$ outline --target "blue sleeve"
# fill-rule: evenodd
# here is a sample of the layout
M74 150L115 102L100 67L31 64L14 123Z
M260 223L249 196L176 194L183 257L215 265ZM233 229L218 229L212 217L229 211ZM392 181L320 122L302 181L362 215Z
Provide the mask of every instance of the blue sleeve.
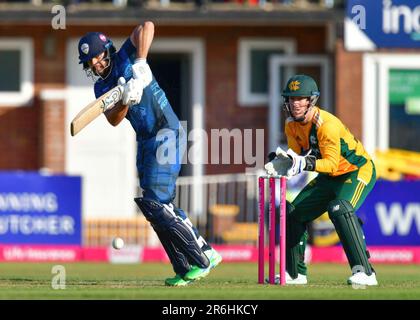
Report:
M128 38L121 47L119 51L118 50L118 55L121 60L124 61L127 59L129 59L133 62L135 58L136 48L132 43L130 39L131 38Z
M99 86L98 83L95 83L94 88L95 97L97 98L101 96L103 94L101 88L100 84Z

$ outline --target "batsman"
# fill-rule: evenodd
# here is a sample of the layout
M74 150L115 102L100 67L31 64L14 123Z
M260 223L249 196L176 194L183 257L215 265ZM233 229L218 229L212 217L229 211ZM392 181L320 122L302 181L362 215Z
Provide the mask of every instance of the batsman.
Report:
M90 32L81 38L78 45L80 62L89 77L93 77L95 96L99 97L118 85L123 86L122 100L111 109L105 111L105 116L111 125L116 126L127 118L136 133L137 147L137 159L136 163L141 187L143 191L142 197L134 199L146 218L151 224L168 256L175 272L175 276L166 279L165 284L171 286L184 286L209 274L210 270L220 263L222 259L219 253L210 246L198 232L182 209L174 205L176 181L181 167L181 160L186 148L186 135L164 92L154 77L147 61L148 52L154 38L154 24L148 21L135 28L118 51L108 37L99 32ZM174 156L166 156L167 153Z
M286 203L286 284L307 284L307 268L304 262L304 255L308 234L306 225L327 211L334 225L348 260L352 274L346 283L371 286L378 285L375 272L369 261L369 257L362 228L362 221L354 214L360 207L376 183L375 165L361 143L338 118L316 106L320 93L314 79L306 75L296 75L289 79L282 93L284 100L284 107L289 116L286 121L285 132L289 149L285 151L279 147L269 155L269 162L264 166L269 175L282 175L289 178L304 171L315 171L319 174L303 188L292 203Z

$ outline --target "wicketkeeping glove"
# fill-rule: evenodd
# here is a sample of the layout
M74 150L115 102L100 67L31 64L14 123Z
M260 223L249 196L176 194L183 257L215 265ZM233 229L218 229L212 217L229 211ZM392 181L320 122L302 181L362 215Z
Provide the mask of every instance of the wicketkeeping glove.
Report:
M270 162L276 158L277 156L282 155L286 156L287 155L285 151L284 150L283 151L281 147L277 147L276 151L274 152L270 152L267 156L268 161Z
M304 169L306 165L306 161L304 156L300 156L297 154L291 149L290 148L287 152L287 153L291 158L293 162L292 161L292 166L288 170L287 172L289 176L294 176L302 172Z
M315 164L316 160L315 156L311 155L310 156L311 150L304 156L297 155L292 149L288 149L287 153L291 158L293 162L293 163L291 167L287 172L289 177L290 176L294 176L300 173L305 170L308 171L314 171L315 169Z
M305 156L301 156L297 154L290 148L286 153L282 148L278 147L275 153L273 152L269 154L269 158L274 158L264 166L268 175L275 175L284 176L287 178L289 178L300 173L304 170L309 171L314 171L316 158L308 152Z
M292 161L288 154L283 150L279 147L278 147L275 152L270 153L268 156L270 161L266 164L265 165L265 169L268 175L279 176L285 176L289 179L288 173L288 169L290 169L292 165Z

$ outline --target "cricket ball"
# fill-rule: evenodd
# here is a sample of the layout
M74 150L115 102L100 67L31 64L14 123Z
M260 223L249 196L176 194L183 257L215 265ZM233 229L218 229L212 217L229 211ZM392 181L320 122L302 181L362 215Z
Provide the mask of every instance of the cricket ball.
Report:
M118 250L122 248L124 246L124 242L122 238L117 237L113 239L112 244L113 248Z

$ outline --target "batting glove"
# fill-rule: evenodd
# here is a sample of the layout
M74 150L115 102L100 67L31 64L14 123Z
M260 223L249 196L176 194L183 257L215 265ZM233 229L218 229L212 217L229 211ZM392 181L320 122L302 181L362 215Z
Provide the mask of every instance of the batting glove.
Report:
M121 86L122 88L122 94L124 94L125 89L126 81L124 77L120 77L118 80L118 86ZM122 100L122 97L121 98Z
M122 104L130 107L139 103L140 103L142 96L143 92L143 88L140 80L132 78L126 83L125 84L125 79L121 77L118 81L118 84L123 86Z
M134 64L132 66L133 78L141 80L143 87L144 88L148 86L151 82L153 78L153 76L150 68L148 64L147 63L146 59L145 59L140 58L135 60Z

